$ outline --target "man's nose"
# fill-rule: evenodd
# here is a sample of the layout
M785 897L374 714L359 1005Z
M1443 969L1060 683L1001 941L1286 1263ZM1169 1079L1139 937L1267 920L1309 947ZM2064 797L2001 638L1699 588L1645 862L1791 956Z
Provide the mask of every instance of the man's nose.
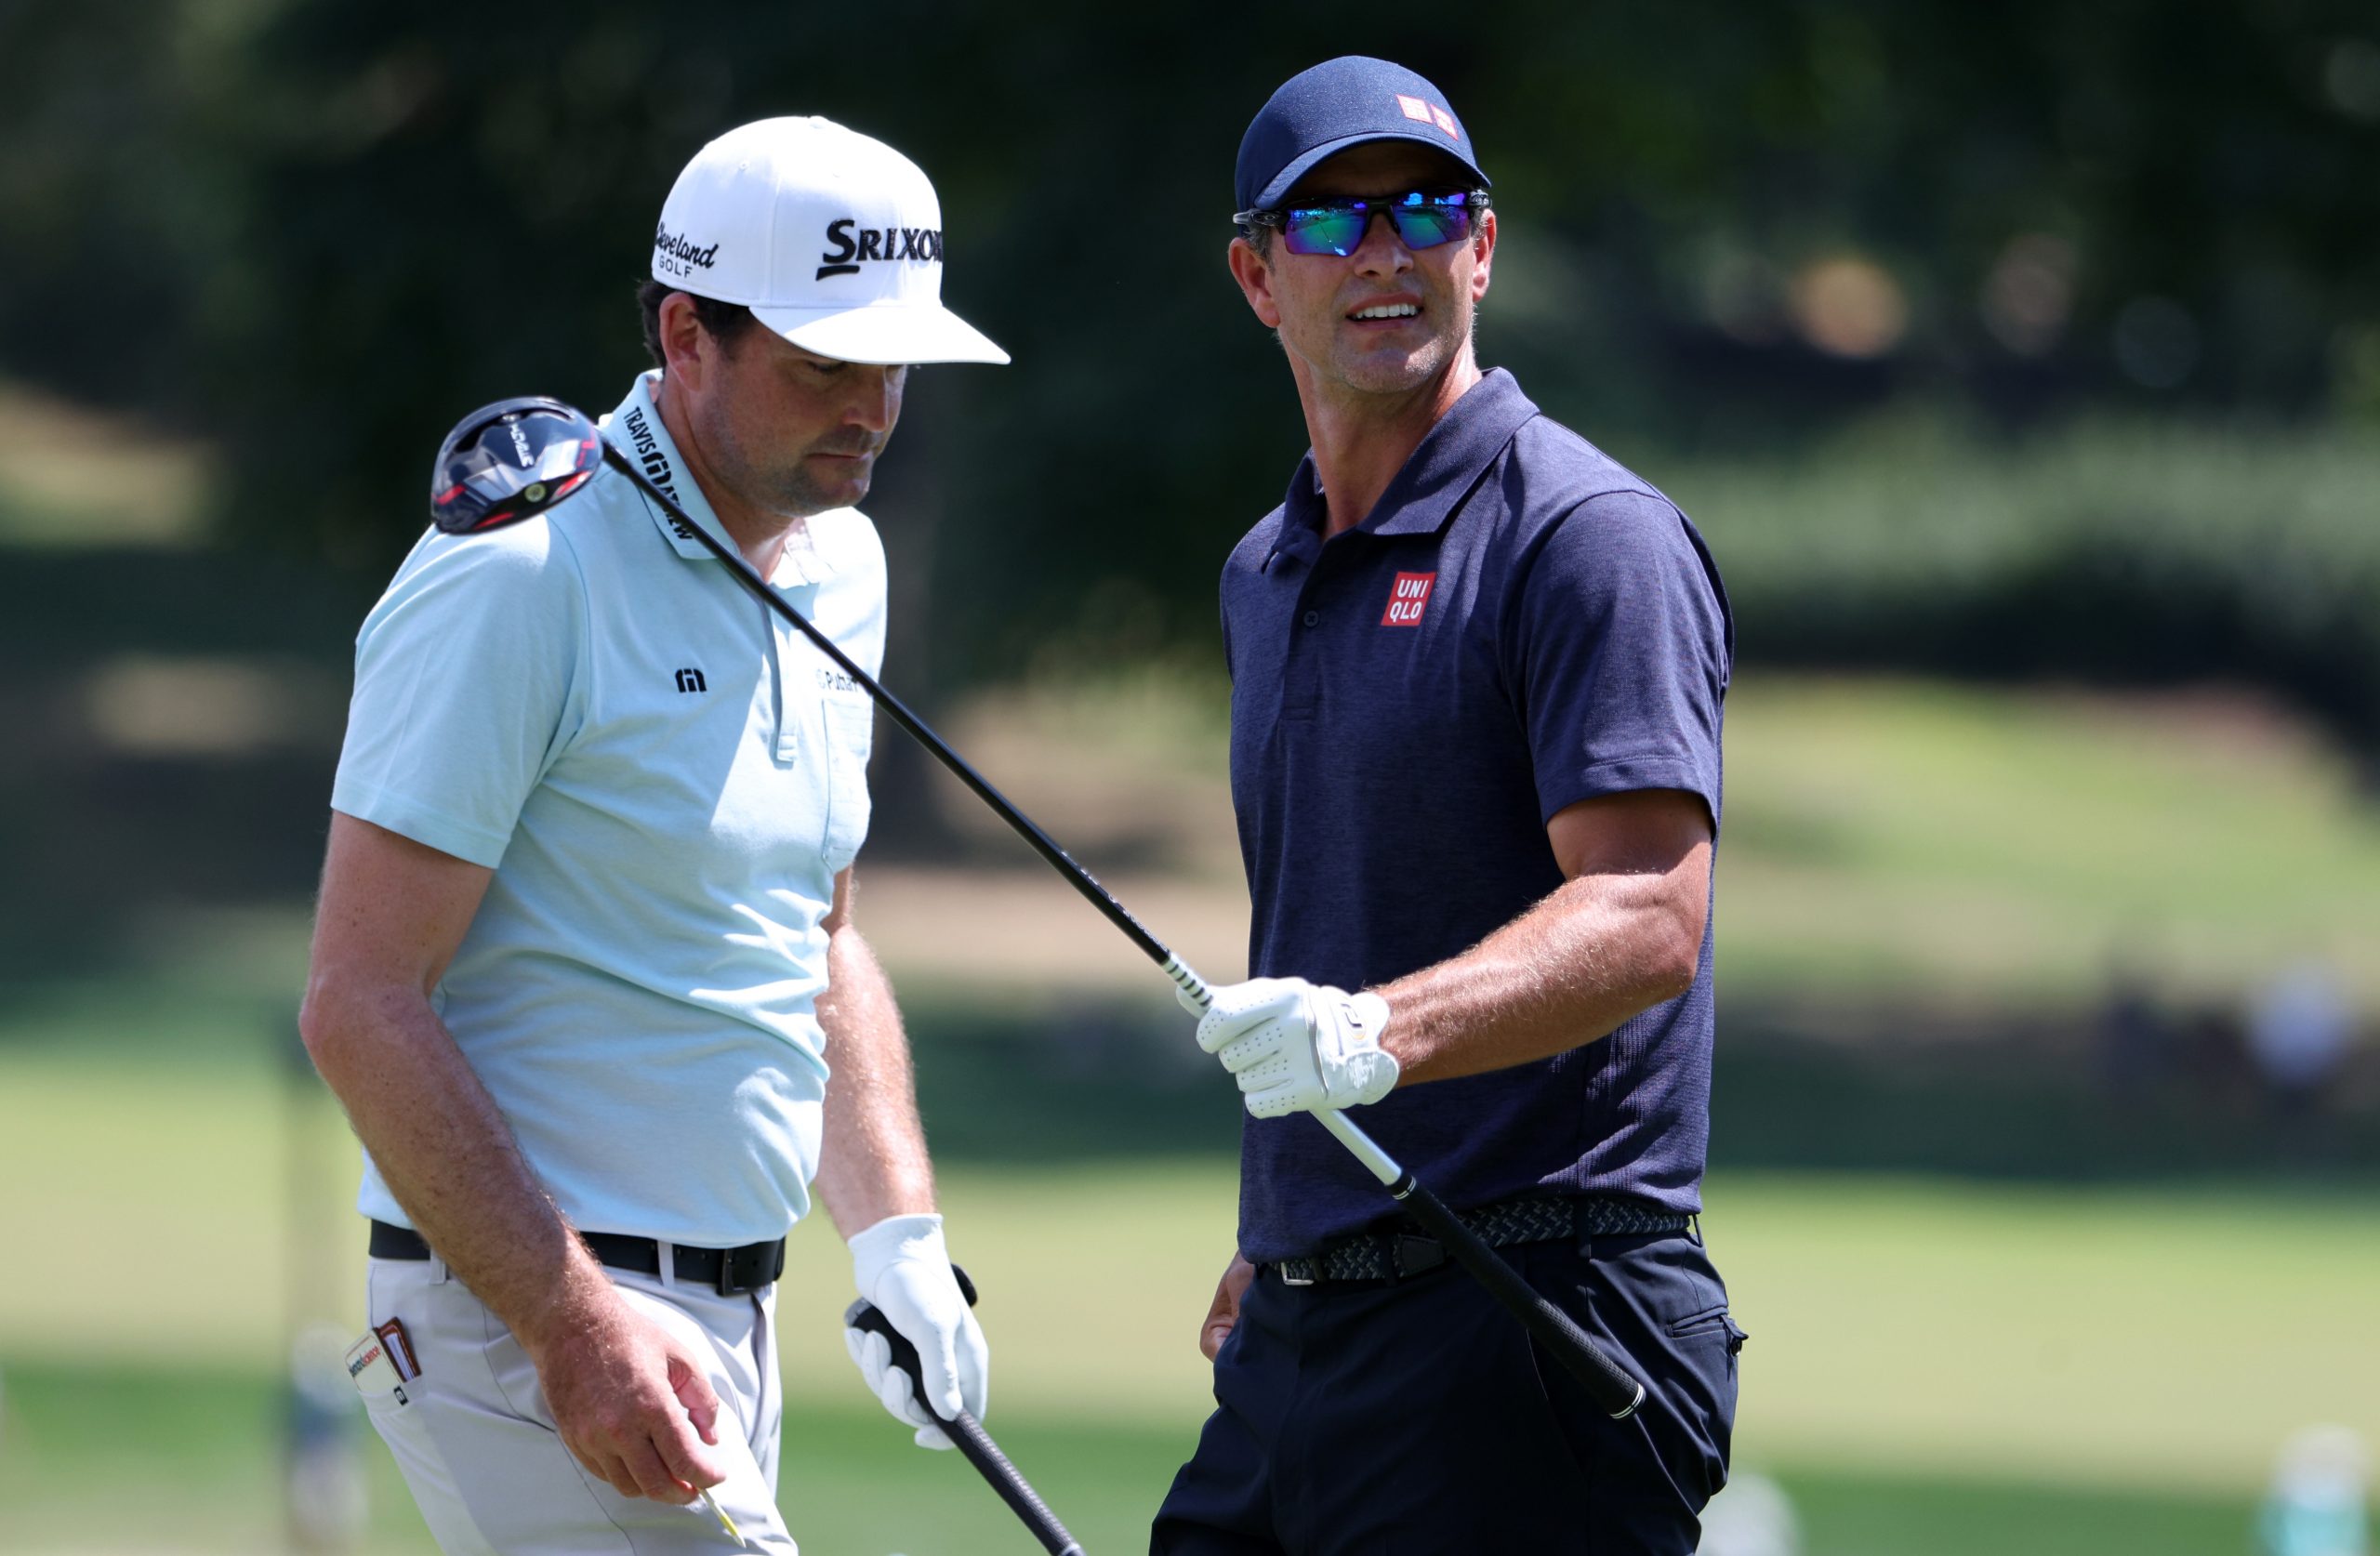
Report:
M845 421L879 434L889 429L896 414L899 397L895 376L900 369L885 366L869 366L858 376L846 409Z
M1412 268L1414 260L1410 251L1397 233L1386 211L1373 211L1368 215L1363 237L1351 256L1359 270L1368 273L1393 273Z

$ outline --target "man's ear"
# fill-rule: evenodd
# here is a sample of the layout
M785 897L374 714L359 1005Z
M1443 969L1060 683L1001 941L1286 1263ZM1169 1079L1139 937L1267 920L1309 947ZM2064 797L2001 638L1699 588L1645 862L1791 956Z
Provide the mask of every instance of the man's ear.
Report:
M1255 316L1268 328L1278 329L1281 322L1280 312L1272 294L1273 279L1269 263L1244 237L1234 237L1227 251L1227 264Z
M663 350L665 377L677 380L686 389L698 390L702 388L711 354L718 345L703 328L693 298L683 292L670 294L662 303L658 313L659 337Z

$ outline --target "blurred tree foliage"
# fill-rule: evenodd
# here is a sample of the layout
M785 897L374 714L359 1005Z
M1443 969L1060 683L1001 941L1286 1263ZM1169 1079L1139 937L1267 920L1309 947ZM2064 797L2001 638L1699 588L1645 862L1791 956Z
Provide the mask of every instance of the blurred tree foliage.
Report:
M2056 679L2127 687L2228 678L2278 691L2348 741L2373 792L2380 793L2380 437L2333 427L2226 429L2083 419L2026 440L2022 457L1942 420L1881 417L1819 441L1794 461L1708 459L1683 468L1670 491L1696 513L1725 567L1739 621L1767 665L1877 666L1983 680Z
M15 131L0 173L0 358L14 372L214 435L228 452L223 533L379 574L418 530L427 455L456 415L486 399L539 389L608 408L641 363L630 297L670 178L708 135L763 113L819 112L891 140L929 169L945 203L950 301L1015 354L1015 367L924 372L876 502L911 591L932 582L932 665L907 660L910 685L1012 672L1036 653L1105 656L1211 643L1212 576L1232 538L1271 502L1305 442L1288 377L1223 273L1233 153L1247 119L1280 78L1328 55L1363 48L1414 64L1449 91L1496 178L1504 237L1481 341L1543 404L1654 475L1702 457L1788 449L1873 405L1915 399L2003 429L2108 406L2297 419L2380 409L2380 279L2369 254L2380 201L2380 17L2347 0L2017 0L2001 7L1846 0L1280 7L1265 17L1057 1L1030 10L919 4L469 7L383 0L0 0L0 96Z

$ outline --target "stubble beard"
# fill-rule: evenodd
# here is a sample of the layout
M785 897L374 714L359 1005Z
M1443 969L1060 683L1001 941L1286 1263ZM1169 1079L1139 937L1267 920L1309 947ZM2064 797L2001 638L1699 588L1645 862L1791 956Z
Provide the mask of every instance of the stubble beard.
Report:
M1345 394L1362 399L1403 397L1446 375L1467 349L1476 311L1466 297L1445 305L1466 309L1461 327L1449 333L1437 333L1401 358L1391 359L1373 351L1342 357L1335 322L1322 343L1325 350L1317 357L1299 352L1316 372L1316 376L1335 384Z
M706 407L704 416L706 439L718 474L740 500L760 510L795 521L855 504L865 496L872 476L872 467L851 492L828 491L816 481L808 468L804 458L813 449L797 450L783 467L767 466L753 458L732 424L723 402L715 402Z
M1442 375L1458 353L1459 341L1443 336L1434 336L1400 360L1388 361L1368 354L1342 365L1335 375L1342 386L1354 392L1367 395L1395 396L1408 393Z

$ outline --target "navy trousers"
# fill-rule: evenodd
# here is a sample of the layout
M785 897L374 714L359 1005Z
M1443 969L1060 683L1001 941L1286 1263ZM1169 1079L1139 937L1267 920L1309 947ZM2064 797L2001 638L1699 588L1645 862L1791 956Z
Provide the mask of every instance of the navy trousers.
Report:
M1398 1282L1288 1286L1267 1269L1250 1285L1237 1324L1214 1363L1216 1408L1153 1523L1151 1556L1686 1556L1698 1545L1700 1510L1725 1482L1743 1333L1729 1317L1725 1290L1697 1235L1673 1233L1524 1245L1501 1250L1536 1288L1554 1299L1648 1387L1648 1399L1631 1418L1614 1423L1472 1278L1451 1263Z

